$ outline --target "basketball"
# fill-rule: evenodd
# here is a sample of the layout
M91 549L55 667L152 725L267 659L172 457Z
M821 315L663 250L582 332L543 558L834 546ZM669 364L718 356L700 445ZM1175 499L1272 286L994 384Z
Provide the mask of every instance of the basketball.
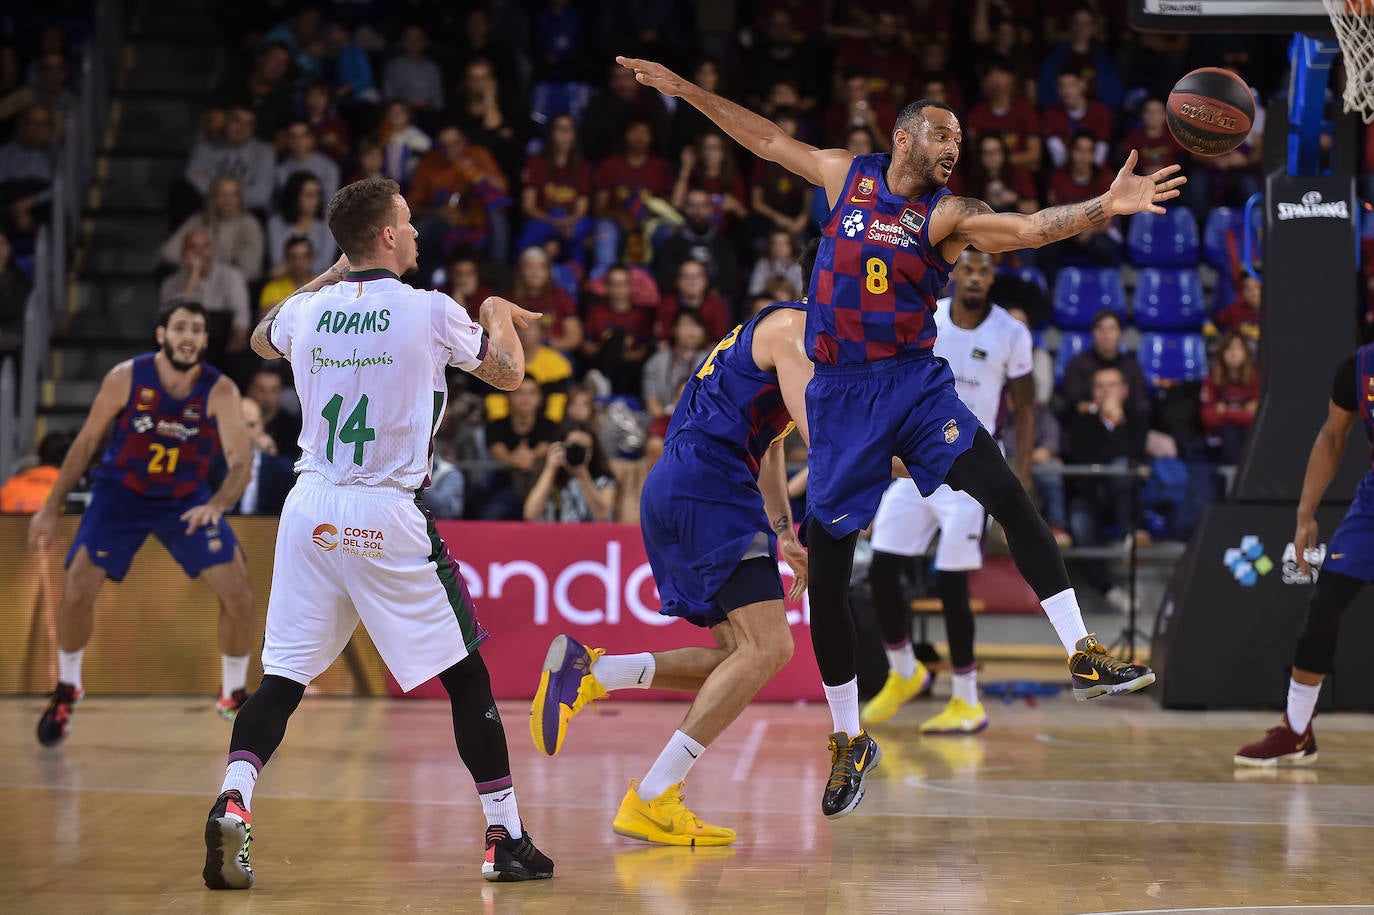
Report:
M1197 68L1176 82L1167 99L1167 124L1172 134L1183 147L1200 156L1218 156L1233 150L1243 142L1250 132L1254 117L1254 102L1248 86L1235 72L1218 68Z

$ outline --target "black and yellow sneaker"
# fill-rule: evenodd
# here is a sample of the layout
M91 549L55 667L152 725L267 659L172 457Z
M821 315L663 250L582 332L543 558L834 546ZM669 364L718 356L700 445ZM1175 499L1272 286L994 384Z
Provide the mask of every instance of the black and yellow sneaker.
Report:
M822 813L827 818L839 818L852 812L859 804L865 793L864 781L881 759L881 749L877 743L862 730L853 739L845 732L834 732L829 739L829 747L832 754L832 770L822 799Z
M221 793L208 816L205 832L207 854L202 876L208 889L250 889L255 881L251 867L249 848L252 841L251 816L238 790L232 789Z
M1081 701L1107 695L1116 695L1130 693L1146 688L1155 682L1155 674L1146 666L1128 662L1112 657L1090 633L1076 643L1074 654L1067 660L1072 679L1072 692L1075 699Z
M486 832L486 852L482 872L484 879L494 882L507 882L546 879L553 877L554 863L534 846L529 835L526 831L517 839L511 837L506 827L499 825L489 825Z

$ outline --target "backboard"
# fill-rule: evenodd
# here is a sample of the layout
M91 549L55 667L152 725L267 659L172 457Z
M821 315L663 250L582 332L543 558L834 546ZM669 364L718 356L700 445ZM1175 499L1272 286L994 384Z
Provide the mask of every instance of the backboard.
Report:
M1137 30L1150 31L1198 33L1305 33L1318 37L1334 35L1330 20L1320 0L1129 0L1129 24Z

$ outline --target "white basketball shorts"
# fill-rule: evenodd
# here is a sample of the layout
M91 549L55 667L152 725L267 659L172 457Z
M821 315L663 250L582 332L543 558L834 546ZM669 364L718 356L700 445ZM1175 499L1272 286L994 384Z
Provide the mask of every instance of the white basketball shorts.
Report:
M942 485L928 497L923 497L911 479L899 478L893 480L884 493L874 520L871 540L874 550L905 556L924 554L938 530L940 537L935 556L935 569L947 571L962 571L982 568L981 539L984 531L985 513L981 505L967 493Z
M467 657L488 636L476 620L474 604L433 522L412 493L396 486L334 486L313 473L304 473L289 494L280 519L262 658L264 671L305 685L323 672L343 650L360 619L391 672L405 691L414 688Z

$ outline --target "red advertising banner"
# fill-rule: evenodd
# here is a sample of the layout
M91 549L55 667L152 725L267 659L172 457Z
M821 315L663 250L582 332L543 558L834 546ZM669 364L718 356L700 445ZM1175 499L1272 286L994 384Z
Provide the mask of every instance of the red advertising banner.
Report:
M491 636L480 650L492 677L496 698L528 699L534 694L549 643L558 634L567 633L587 645L618 654L715 644L708 630L659 614L660 603L639 529L631 525L440 522L438 528L459 566L477 609L478 620ZM787 606L796 648L792 661L759 693L762 700L824 699L808 632L809 609L804 597L803 603ZM617 698L667 698L687 696L650 690L629 690L617 693ZM426 698L446 695L436 679L404 695ZM785 587L793 583L789 567L779 562ZM392 696L403 695L393 678L388 683Z

